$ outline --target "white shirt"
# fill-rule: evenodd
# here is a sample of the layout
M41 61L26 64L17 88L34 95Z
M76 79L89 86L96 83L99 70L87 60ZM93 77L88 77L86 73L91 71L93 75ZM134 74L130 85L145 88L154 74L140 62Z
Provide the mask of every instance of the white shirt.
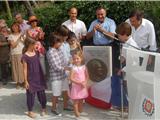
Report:
M137 44L133 39L131 36L125 43L123 43L122 47L125 48L129 48L133 49L139 48ZM122 56L126 58L126 50L124 49L122 49ZM132 46L133 46L133 47L132 48ZM135 47L136 48L134 48L134 47Z
M78 39L82 36L80 35L86 35L87 31L86 27L83 21L76 19L76 22L72 22L70 19L66 21L61 25L64 25L70 30L75 33L75 34Z
M143 18L142 21L142 23L136 30L134 26L132 26L129 19L126 20L126 22L128 22L131 26L132 30L132 36L135 41L140 48L145 48L149 46L150 46L149 49L149 50L154 51L157 49L157 46L155 34L154 26L151 21L148 20Z
M121 57L122 55L126 60L127 58L127 53L126 49L123 48L129 48L134 49L139 48L139 47L132 37L131 35L130 37L124 44L123 42L122 48L123 46L122 51ZM123 69L123 71L128 72L126 70L126 66L124 66ZM126 76L123 77L126 78Z
M24 46L23 42L21 42L25 39L23 37L19 37L23 34L13 35L15 34L10 34L8 38L8 41L14 41L15 42L19 39L21 39L21 41L19 41L19 42L15 48L11 48L11 55L13 55L22 54L22 50Z
M128 47L126 48L130 47L128 48L134 48L134 47L138 48L139 48L137 44L132 37L131 35L128 40L123 44L123 47ZM132 47L132 46L133 46L133 47Z

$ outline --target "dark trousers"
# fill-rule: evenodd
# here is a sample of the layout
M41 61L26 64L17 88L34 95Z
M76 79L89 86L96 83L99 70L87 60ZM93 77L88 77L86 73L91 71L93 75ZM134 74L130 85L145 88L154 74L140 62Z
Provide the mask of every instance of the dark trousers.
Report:
M119 60L120 54L120 43L118 41L114 41L111 43L112 49L112 71L113 75L116 75L118 71L119 71L121 66L120 65L120 58Z
M1 69L2 81L3 82L7 82L8 80L8 76L10 76L9 67L9 63L3 63L5 64L0 64Z
M26 92L27 99L27 103L28 111L32 111L33 109L35 98L36 93L37 94L38 99L41 105L42 109L45 109L46 107L47 100L46 99L46 95L44 90L36 92L30 92L28 89Z
M112 91L111 98L110 103L111 101L112 106L119 107L121 108L122 107L121 104L121 99L122 101L121 97L122 99L121 92L121 86L122 88L121 83L122 77L117 75L113 75L111 78L111 85ZM127 92L127 88L124 84L123 87L123 103L124 107L128 107Z

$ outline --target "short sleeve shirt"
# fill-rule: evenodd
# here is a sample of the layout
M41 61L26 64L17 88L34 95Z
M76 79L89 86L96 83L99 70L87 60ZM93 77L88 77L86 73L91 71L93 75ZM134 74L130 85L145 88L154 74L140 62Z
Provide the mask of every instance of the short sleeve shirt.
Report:
M115 24L114 20L110 19L111 18L106 17L103 23L101 23L97 20L99 19L93 21L90 26L88 32L91 32L96 24L101 24L102 28L109 32L114 33L115 33L116 28L116 24ZM106 45L112 42L111 40L104 35L98 31L97 30L93 36L93 43L96 45Z
M75 23L70 20L65 21L63 24L64 25L70 30L75 33L76 37L78 38L82 35L86 35L87 31L86 27L83 21L77 19Z

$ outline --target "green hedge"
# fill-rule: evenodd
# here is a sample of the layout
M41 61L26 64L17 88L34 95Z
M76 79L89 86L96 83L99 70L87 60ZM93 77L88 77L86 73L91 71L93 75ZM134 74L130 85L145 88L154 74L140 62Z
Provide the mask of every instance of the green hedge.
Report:
M111 1L93 1L95 2L89 1L70 1L62 2L58 1L53 4L51 4L46 7L37 9L35 9L35 12L41 21L41 25L44 29L47 35L52 31L59 25L68 19L68 14L67 12L70 7L74 6L78 8L79 12L78 19L84 21L87 27L88 28L91 22L95 19L96 19L95 12L96 8L99 6L104 6L107 10L107 16L115 20L115 21L117 25L128 18L128 15L132 9L137 8L144 10L145 14L145 17L153 22L154 26L155 26L157 38L157 42L160 43L160 28L159 24L160 22L160 2L148 2L140 1L142 2L132 1L117 1L119 2Z
M113 1L66 1L57 1L55 2L47 2L50 4L46 5L41 5L41 7L40 8L34 9L34 11L40 20L40 26L43 27L43 28L46 33L46 40L47 38L49 33L53 31L57 26L61 24L69 18L68 14L67 12L70 7L74 6L78 8L79 12L78 19L84 21L88 29L90 24L95 18L96 20L95 11L98 6L104 6L107 10L107 16L115 20L115 21L117 25L128 18L128 15L132 9L137 8L144 10L145 14L145 17L153 22L154 26L155 26L156 34L158 45L160 45L160 1ZM21 12L24 14L25 18L28 18L28 16L25 16L26 12L26 11L23 6L19 7L19 12ZM6 20L6 14L2 15L4 16L0 15L0 18L5 18ZM9 25L13 22L11 21L6 21L10 24ZM17 8L17 6L15 10L14 8L14 12Z

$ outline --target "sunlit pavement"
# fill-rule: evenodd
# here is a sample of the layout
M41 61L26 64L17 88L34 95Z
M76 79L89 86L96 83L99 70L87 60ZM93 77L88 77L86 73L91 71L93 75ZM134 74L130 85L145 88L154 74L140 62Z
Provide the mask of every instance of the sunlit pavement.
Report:
M6 85L7 86L2 86L1 82L0 85L0 120L32 120L32 118L29 118L26 114L27 109L26 106L26 102L25 89L16 89L14 83L11 82ZM62 101L60 101L59 110L61 111L62 115L61 117L55 116L55 115L51 113L51 97L52 95L50 90L46 91L48 103L47 101L47 111L49 113L45 116L40 116L40 106L37 99L37 97L35 101L34 112L36 112L37 118L36 116L35 120L75 120L74 113L69 111L63 111L61 105L62 107ZM88 104L85 104L84 107L84 113L86 113L82 115L84 119L86 118L86 120L121 120L120 114L116 114L109 111L96 108Z

